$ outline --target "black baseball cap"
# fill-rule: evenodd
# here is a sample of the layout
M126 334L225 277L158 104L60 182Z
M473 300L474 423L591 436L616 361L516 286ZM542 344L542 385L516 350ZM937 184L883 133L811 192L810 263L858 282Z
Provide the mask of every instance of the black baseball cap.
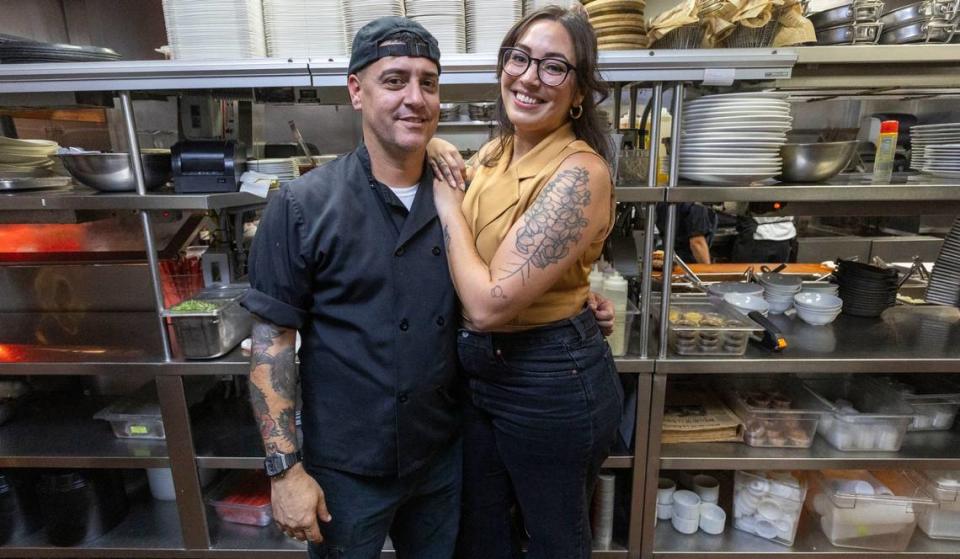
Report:
M395 16L389 16L376 19L368 23L357 32L352 43L352 52L348 70L349 75L355 73L382 58L390 56L424 57L434 62L440 71L440 53L437 39L420 24L408 18ZM404 32L410 33L417 39L390 45L381 46L381 43L395 35Z

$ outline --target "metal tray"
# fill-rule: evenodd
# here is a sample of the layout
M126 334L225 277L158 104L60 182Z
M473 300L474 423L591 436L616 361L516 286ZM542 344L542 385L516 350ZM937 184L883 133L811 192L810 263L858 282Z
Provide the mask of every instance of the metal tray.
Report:
M825 29L818 29L816 33L818 44L823 45L866 44L876 44L880 37L883 26L880 22L874 23L860 23Z
M949 43L956 33L957 27L956 23L920 21L912 24L896 28L881 34L880 39L881 44L932 43Z
M960 0L923 0L886 12L880 20L887 32L897 28L919 22L925 22L942 21L946 22L953 21L957 15L960 4Z
M853 3L810 15L809 19L817 30L835 27L857 22L874 22L879 19L883 8L883 2L879 0L866 0Z
M216 310L202 312L178 312L168 309L161 314L171 322L176 339L184 357L188 359L208 359L223 356L231 350L250 334L253 323L252 315L239 304L239 300L246 288L235 286L215 286L204 290L192 299L206 301L215 301L219 304Z
M54 177L30 177L0 178L0 192L6 192L32 190L51 189L64 189L68 187L72 184L72 177L56 176Z
M712 301L704 297L671 298L668 340L671 350L680 355L741 355L745 353L749 338L755 333L762 332L763 328L728 304L722 301ZM692 314L698 315L695 323L688 317ZM713 320L700 322L700 318Z

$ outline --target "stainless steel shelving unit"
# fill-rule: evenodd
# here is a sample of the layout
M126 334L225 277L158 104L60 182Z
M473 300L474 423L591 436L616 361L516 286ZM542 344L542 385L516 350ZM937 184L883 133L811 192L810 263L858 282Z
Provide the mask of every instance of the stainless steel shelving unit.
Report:
M196 468L250 469L260 466L259 442L251 418L225 413L210 420L189 414L183 385L197 376L247 375L249 359L238 350L210 361L183 361L161 335L118 346L93 339L77 347L40 347L5 339L0 352L0 375L124 375L155 379L167 433L166 442L129 444L115 440L104 422L93 421L83 409L67 417L71 427L57 434L53 415L30 416L23 429L48 433L45 449L21 438L14 423L0 434L0 467L172 467L178 497L176 504L139 499L122 525L89 546L51 548L39 534L0 548L0 557L210 557L256 559L303 556L304 546L281 536L272 526L262 529L221 523L205 503ZM659 436L667 378L674 374L741 372L854 372L884 370L960 372L958 317L944 309L896 309L879 322L863 323L844 317L828 329L805 333L800 325L784 324L794 344L786 354L773 356L752 348L744 359L693 359L672 357L659 342L650 314L664 314L666 305L653 310L650 297L644 297L640 331L648 334L631 340L631 354L616 360L621 374L635 375L638 387L634 455L610 457L606 467L631 471L632 504L627 537L617 549L593 552L594 558L707 557L714 554L750 557L871 557L877 554L832 548L808 522L801 526L801 537L793 549L765 544L733 530L720 537L676 535L668 526L653 527L657 472L662 469L792 468L922 466L960 467L960 435L953 433L911 436L898 454L842 455L818 441L810 450L782 452L731 445L679 445L661 448ZM666 89L682 93L684 84L729 85L741 80L758 80L784 88L844 87L840 75L855 75L851 88L913 80L905 68L921 68L922 82L945 88L960 66L960 45L929 46L602 52L601 69L619 93L624 86L653 88L653 138L660 138L659 117ZM344 98L346 58L201 62L129 62L0 66L0 104L4 94L91 91L118 92L128 109L130 92L272 88L315 88L321 101ZM677 185L675 180L666 188L653 188L653 183L617 188L618 201L645 203L695 201L780 201L794 214L857 210L865 206L875 213L932 209L950 213L960 208L960 185L926 182L885 185L839 182L824 185L712 187ZM0 211L139 211L143 214L165 210L201 212L252 209L264 202L246 194L186 195L149 193L106 195L76 189L71 192L0 194ZM494 60L488 55L445 55L443 85L455 100L495 87ZM122 316L96 316L96 321L139 332L157 328L156 313L127 313ZM943 557L960 552L960 545L914 540L914 547L900 556ZM3 316L0 333L22 331L36 316ZM136 129L130 113L126 123L128 140ZM681 119L674 113L674 143ZM649 272L642 292L652 293ZM150 238L149 218L144 217L144 233ZM678 160L669 163L675 178ZM652 244L644 248L647 263Z

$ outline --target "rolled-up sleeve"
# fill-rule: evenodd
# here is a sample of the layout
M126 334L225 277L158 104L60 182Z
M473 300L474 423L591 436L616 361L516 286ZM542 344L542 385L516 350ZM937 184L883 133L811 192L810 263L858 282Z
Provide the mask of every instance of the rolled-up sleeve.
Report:
M262 216L251 250L249 265L249 280L251 286L242 299L241 304L251 312L278 326L299 329L305 324L310 306L312 258L309 242L303 237L306 229L302 209L286 186L269 203Z

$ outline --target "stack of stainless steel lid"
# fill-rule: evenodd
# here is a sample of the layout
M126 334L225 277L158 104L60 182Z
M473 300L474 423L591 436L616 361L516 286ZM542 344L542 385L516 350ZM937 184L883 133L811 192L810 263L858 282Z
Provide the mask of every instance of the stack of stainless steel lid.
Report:
M812 0L807 3L806 14L815 27L818 45L874 44L879 41L883 25L880 20L884 4L883 0Z
M958 35L957 30L960 19L960 0L887 0L881 18L884 28L879 40L881 44L929 43L948 43Z

